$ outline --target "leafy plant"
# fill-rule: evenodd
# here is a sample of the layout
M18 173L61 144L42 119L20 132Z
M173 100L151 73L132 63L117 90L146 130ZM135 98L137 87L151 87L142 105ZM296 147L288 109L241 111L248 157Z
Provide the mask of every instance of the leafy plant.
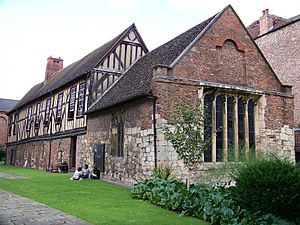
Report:
M238 167L234 175L234 178L236 182L236 186L233 190L233 197L238 203L242 207L252 212L260 212L261 215L266 214L272 214L282 218L294 220L299 220L300 214L300 171L297 167L286 160L282 160L275 156L272 155L264 158L258 158L254 160L246 162Z
M169 120L170 124L165 127L164 130L167 138L171 143L179 157L182 159L185 166L189 172L193 170L202 160L203 153L208 149L210 141L208 140L204 140L204 114L201 110L199 106L195 106L187 101L183 101L181 100L175 105L173 114Z
M153 170L153 175L152 173L153 177L154 177L166 180L173 179L176 177L172 177L171 174L171 168L168 167L164 168L161 166L160 166L158 167Z
M214 186L201 184L197 185L192 185L188 191L184 184L175 180L167 180L156 177L153 178L141 181L135 185L131 192L133 197L149 201L164 208L175 211L181 212L181 215L188 215L207 220L212 224L216 224L226 225L230 224L239 225L258 225L256 224L265 225L280 225L291 224L287 221L279 218L271 214L262 214L259 212L251 212L240 207L234 199L232 199L232 188L212 187Z

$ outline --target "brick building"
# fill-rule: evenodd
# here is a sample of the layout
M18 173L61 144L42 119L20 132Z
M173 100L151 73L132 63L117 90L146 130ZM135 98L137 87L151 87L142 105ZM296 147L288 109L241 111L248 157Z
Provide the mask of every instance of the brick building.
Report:
M243 149L248 152L262 153L271 152L293 160L294 156L293 119L293 96L291 92L291 86L282 84L230 5L221 12L178 36L147 54L139 60L105 93L89 108L87 126L87 145L90 152L95 152L99 149L105 149L105 154L101 156L104 167L104 177L132 183L142 175L149 175L155 166L160 165L171 167L178 177L184 178L187 172L184 168L183 164L170 144L166 139L162 129L168 121L174 99L179 96L189 101L200 103L208 109L207 119L211 125L206 137L212 140L210 149L204 154L204 163L202 169L213 166L222 161L230 161L229 155L235 155L237 160L243 153Z
M69 139L68 135L78 129L71 129L64 132L53 132L45 136L39 134L23 138L21 142L10 139L8 145L9 151L17 156L14 164L21 165L26 161L32 166L42 164L36 162L47 155L47 163L67 161L73 144L80 147L76 150L76 166L86 163L92 166L96 164L101 170L105 178L131 183L145 175L149 175L154 168L160 165L170 167L179 178L184 178L187 173L181 161L163 133L163 128L168 122L173 103L177 97L196 103L208 109L206 120L211 124L205 137L211 140L211 147L205 154L202 169L213 166L220 162L230 161L229 155L233 154L238 159L247 152L262 153L273 152L283 157L294 158L293 111L293 96L291 92L291 86L282 84L251 37L231 6L227 6L222 11L148 53L136 31L134 35L125 35L127 42L135 42L134 46L144 47L141 57L129 57L130 66L125 67L119 77L102 91L102 79L95 73L103 67L91 71L90 76L85 77L88 97L85 116L85 132L81 134L85 138ZM29 106L36 103L36 97L22 106L27 113L22 119L30 122L39 115L46 115L47 104L43 103L42 114L36 113L33 117ZM53 129L57 126L57 115L60 109L59 91L47 89L49 96L56 96L51 114L54 118ZM64 104L66 115L72 98L72 86L66 86L70 93ZM112 58L107 57L107 64L112 65L120 57L115 57L118 51L113 51ZM96 67L87 56L83 62L93 66L88 69ZM130 56L137 51L129 50L125 56ZM53 149L60 149L64 156L55 155L60 152ZM63 71L74 71L66 67ZM40 149L49 149L49 144L52 151ZM68 125L68 119L63 123Z
M5 144L7 140L7 128L9 123L11 123L11 118L7 118L9 117L5 114L8 112L15 106L18 101L17 100L7 99L0 98L0 147L5 147Z
M270 64L280 80L284 84L293 85L292 92L294 96L294 126L296 133L299 132L300 118L300 15L287 19L270 14L268 9L264 10L261 18L250 25L248 29L254 40ZM295 135L296 146L296 161L300 162L300 138L300 134Z

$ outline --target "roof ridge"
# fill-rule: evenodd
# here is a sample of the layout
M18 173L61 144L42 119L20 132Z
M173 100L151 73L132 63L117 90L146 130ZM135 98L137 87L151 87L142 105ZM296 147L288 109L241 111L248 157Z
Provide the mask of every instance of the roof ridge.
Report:
M29 103L51 92L56 90L78 78L82 76L101 62L113 48L115 48L129 31L134 28L136 30L134 22L128 27L109 41L105 43L96 49L92 51L83 57L64 68L56 72L51 78L46 81L43 81L31 87L29 91L25 94L19 102L13 109L12 111Z

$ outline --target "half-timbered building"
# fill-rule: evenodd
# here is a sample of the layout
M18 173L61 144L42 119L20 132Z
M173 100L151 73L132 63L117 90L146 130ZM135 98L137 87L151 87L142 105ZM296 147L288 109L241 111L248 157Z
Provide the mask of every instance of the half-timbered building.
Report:
M104 177L121 181L133 183L144 175L149 175L156 166L170 167L179 178L185 178L187 172L182 162L167 139L162 128L167 124L175 102L178 98L195 103L207 109L206 120L205 138L211 141L210 148L205 152L200 169L205 170L222 162L243 160L251 153L257 154L271 152L292 160L294 153L293 149L294 143L292 124L293 124L293 96L291 92L291 86L282 84L249 34L239 18L231 6L227 6L224 10L192 28L150 52L137 61L109 90L101 95L88 110L87 132L88 138L87 145L91 152L95 152L99 157Z
M48 58L44 81L34 86L18 103L9 113L9 117L12 118L9 128L7 147L7 161L9 164L41 169L47 170L52 169L64 161L68 164L70 169L74 169L75 166L91 162L86 153L87 153L86 145L87 141L86 131L87 117L84 113L87 109L99 96L110 88L112 84L122 77L131 65L141 57L148 52L146 47L134 24L133 24L116 37L78 61L63 69L63 59L50 57Z
M206 120L205 138L211 141L210 147L203 157L203 162L200 169L206 169L226 161L241 160L251 152L255 154L271 152L290 159L294 159L293 114L293 96L291 92L291 86L282 84L238 17L230 4L222 11L148 53L134 26L127 29L115 39L96 50L81 60L58 72L42 83L33 88L20 102L10 114L17 115L16 123L17 135L11 135L8 145L8 156L14 164L48 169L51 164L66 161L72 167L84 164L97 165L102 172L103 178L132 183L146 175L150 175L156 166L169 166L178 178L185 178L187 172L182 162L167 139L163 131L164 126L169 123L169 116L178 97L207 109Z

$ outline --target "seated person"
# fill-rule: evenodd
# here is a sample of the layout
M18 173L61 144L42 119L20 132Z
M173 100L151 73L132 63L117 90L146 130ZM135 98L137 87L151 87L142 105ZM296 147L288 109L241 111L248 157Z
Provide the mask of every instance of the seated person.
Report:
M72 180L79 180L82 178L80 178L82 175L82 168L80 167L78 167L76 171L75 170L74 175L69 179Z
M81 174L80 178L85 179L89 178L90 172L89 168L88 170L88 166L89 165L85 164L82 170L82 176Z
M98 166L94 166L93 170L90 176L91 179L100 179L100 170L96 167Z

